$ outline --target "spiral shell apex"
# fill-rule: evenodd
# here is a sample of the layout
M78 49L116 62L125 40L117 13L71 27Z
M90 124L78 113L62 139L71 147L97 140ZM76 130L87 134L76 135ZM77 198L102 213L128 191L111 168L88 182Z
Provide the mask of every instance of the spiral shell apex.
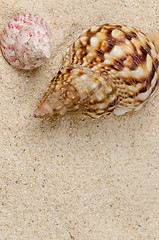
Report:
M52 39L50 30L46 22L42 18L37 15L31 14L23 14L25 15L20 15L11 20L3 31L1 39L1 46L2 52L6 60L13 66L19 69L25 69L27 70L36 68L40 66L44 63L46 59L50 57L51 53Z
M105 114L113 113L116 115L121 115L128 112L138 110L144 105L159 86L159 51L153 42L142 33L133 28L119 25L111 25L105 24L100 26L95 26L86 31L84 31L76 41L70 47L63 66L59 71L52 81L50 87L45 95L44 101L40 103L34 114L35 117L48 117L61 116L70 111L74 111L81 109L85 113L92 117L99 117Z

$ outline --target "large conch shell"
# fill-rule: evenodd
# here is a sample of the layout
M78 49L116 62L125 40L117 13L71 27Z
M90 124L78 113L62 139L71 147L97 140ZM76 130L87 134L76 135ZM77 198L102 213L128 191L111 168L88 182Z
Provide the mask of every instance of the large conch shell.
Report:
M111 25L105 24L100 26L94 26L88 30L83 32L80 36L71 46L66 56L63 68L59 70L57 74L52 81L50 87L46 93L43 101L35 111L34 116L42 118L47 117L62 116L70 111L76 111L80 109L85 113L93 117L99 117L105 114L113 113L117 115L121 115L127 112L140 109L148 100L158 87L159 79L159 52L157 48L157 38L159 42L159 36L153 37L147 37L142 33L133 28L119 25Z

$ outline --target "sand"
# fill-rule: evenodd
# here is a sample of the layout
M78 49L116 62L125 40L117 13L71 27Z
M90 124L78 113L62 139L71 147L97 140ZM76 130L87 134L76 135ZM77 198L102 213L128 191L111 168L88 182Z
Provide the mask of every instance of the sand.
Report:
M68 115L60 119L48 120L34 119L33 113L49 84L52 77L58 70L61 65L62 57L68 45L84 30L95 24L110 23L125 24L133 26L147 34L151 34L159 29L159 0L125 0L121 1L115 0L40 0L12 0L0 1L0 34L10 18L23 13L36 13L45 19L50 27L54 38L52 57L41 67L36 70L30 71L17 70L7 63L0 52L0 129L1 133L0 146L0 239L5 240L17 239L72 240L126 240L130 239L159 240L159 171L158 167L159 157L159 93L141 110L118 118L112 115L95 120L81 114Z

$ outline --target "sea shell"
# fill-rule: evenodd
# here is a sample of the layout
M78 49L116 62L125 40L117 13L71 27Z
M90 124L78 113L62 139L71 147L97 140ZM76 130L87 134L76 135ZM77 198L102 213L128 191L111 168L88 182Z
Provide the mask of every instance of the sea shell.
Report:
M127 112L140 109L147 101L157 88L159 81L159 57L158 50L150 39L149 39L142 33L133 28L130 28L126 26L104 24L100 26L94 26L88 30L83 32L80 36L71 46L66 56L63 68L59 71L52 81L50 87L46 93L43 101L35 111L34 116L42 118L47 117L61 116L70 111L76 111L80 109L85 113L93 117L99 117L105 114L113 113L117 115L121 115Z
M38 67L44 63L46 59L50 57L51 53L52 38L50 30L46 22L42 18L37 15L31 14L25 14L16 17L10 21L3 31L1 38L1 46L2 52L6 60L12 65L17 68L22 69L33 69Z

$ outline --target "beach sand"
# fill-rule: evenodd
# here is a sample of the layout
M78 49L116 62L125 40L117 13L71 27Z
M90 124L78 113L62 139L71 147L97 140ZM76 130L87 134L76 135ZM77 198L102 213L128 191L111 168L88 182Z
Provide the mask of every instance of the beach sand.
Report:
M0 129L1 133L0 144L0 240L18 239L71 240L126 240L130 239L159 240L159 113L159 93L140 111L118 117L111 115L96 119L80 114L68 115L60 119L49 120L34 119L33 113L44 94L52 78L61 66L62 56L65 52L68 45L72 43L83 30L88 28L95 24L111 23L124 24L135 27L148 35L159 30L159 0L153 0L95 0L40 0L12 0L0 1L0 34L10 19L17 15L25 13L36 13L45 19L50 27L54 40L53 45L52 56L43 66L31 71L18 70L9 65L0 52Z

